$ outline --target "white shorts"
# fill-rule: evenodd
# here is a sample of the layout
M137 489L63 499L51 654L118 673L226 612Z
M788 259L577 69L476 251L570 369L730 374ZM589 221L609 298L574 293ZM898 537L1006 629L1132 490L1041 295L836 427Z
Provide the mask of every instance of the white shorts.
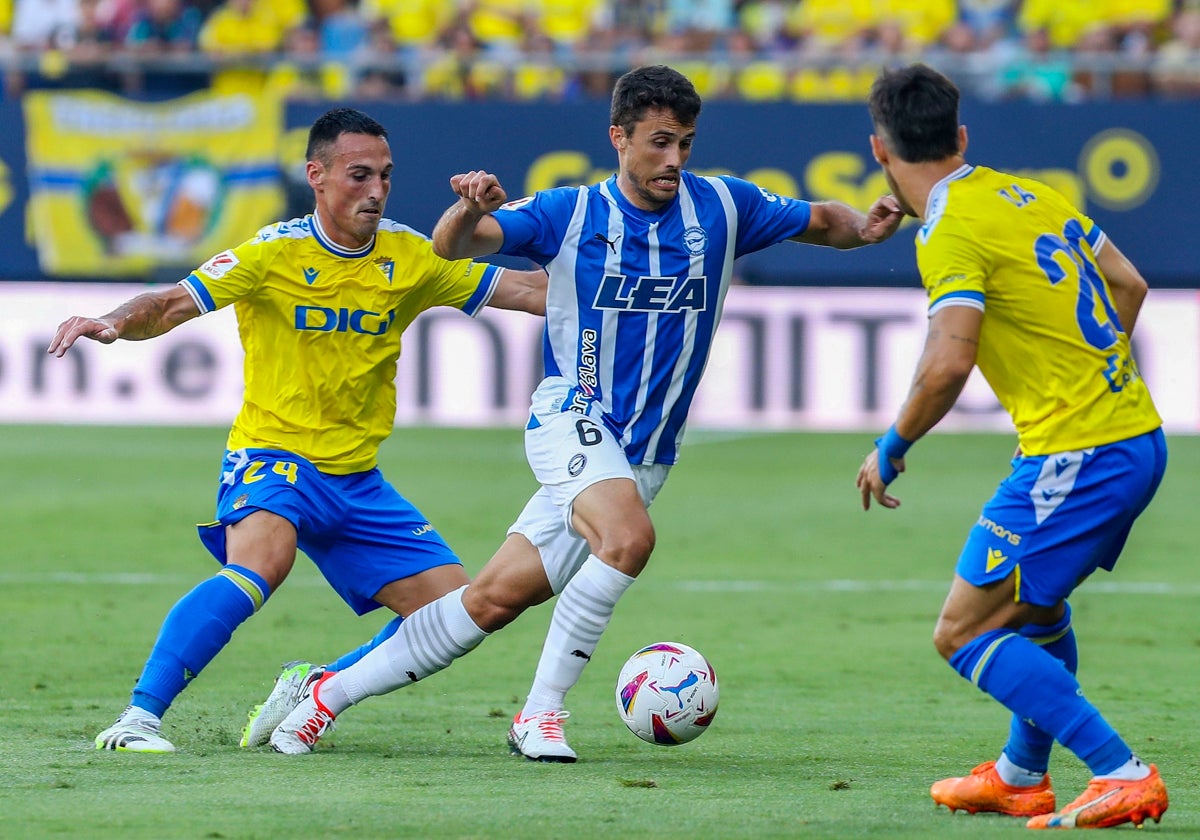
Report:
M630 465L618 439L599 417L599 407L593 405L594 416L560 408L570 384L557 376L544 381L533 395L532 414L534 421L524 434L527 460L541 487L530 500L508 532L521 534L539 548L547 575L555 593L559 593L589 555L588 543L571 528L572 506L575 498L589 486L608 479L623 478L635 481L643 501L648 508L663 485L670 470L670 465Z

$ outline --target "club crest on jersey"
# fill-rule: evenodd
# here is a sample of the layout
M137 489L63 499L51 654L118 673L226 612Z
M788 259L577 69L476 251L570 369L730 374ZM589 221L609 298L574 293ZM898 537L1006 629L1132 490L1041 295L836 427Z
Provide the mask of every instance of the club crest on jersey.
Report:
M238 258L231 251L226 250L213 257L201 266L198 271L214 280L219 279L239 263Z
M702 276L696 277L641 277L633 278L620 275L606 275L600 282L593 304L593 308L602 309L648 312L702 311L706 309L707 297L706 278Z
M688 253L693 256L697 256L705 253L707 247L708 239L706 232L700 227L696 226L692 226L687 228L684 232L683 237L683 244Z
M376 265L386 278L389 285L393 283L394 268L395 264L393 259L380 257L375 262Z

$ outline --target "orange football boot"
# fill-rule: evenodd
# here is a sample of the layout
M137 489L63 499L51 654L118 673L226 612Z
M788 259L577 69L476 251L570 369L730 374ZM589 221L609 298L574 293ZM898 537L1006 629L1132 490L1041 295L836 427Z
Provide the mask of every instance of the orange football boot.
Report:
M944 779L933 784L929 792L936 803L947 806L951 811L964 810L970 814L981 812L994 812L1011 816L1026 817L1048 814L1054 811L1056 803L1049 776L1045 775L1038 785L1023 787L1011 786L1004 782L995 769L995 761L989 761L975 767L969 776Z
M1134 781L1093 778L1081 796L1057 813L1036 816L1026 824L1029 829L1105 828L1131 822L1140 829L1147 818L1159 822L1168 805L1167 790L1155 765L1150 765L1150 775L1143 779Z

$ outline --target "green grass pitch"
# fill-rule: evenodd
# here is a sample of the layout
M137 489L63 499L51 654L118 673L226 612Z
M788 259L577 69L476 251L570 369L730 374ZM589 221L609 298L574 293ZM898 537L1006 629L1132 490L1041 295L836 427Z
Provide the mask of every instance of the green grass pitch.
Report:
M935 654L929 639L961 541L1009 463L1012 437L936 433L912 450L909 473L893 485L903 507L862 513L852 481L871 435L695 434L653 510L659 541L649 568L623 600L593 661L569 699L568 734L582 758L577 765L541 765L508 756L503 735L530 682L550 608L533 609L448 670L410 688L348 710L314 755L295 758L235 746L246 709L264 697L281 662L297 657L325 661L374 635L384 616L354 617L301 556L291 577L170 710L164 729L180 750L170 757L97 753L90 740L122 709L165 612L190 586L216 571L192 527L211 517L224 429L5 427L0 431L0 481L5 489L0 531L0 722L0 837L145 838L409 837L438 838L678 837L743 838L980 838L1024 836L1023 821L937 811L928 796L930 782L996 756L1007 731L1007 713L955 675ZM1163 823L1146 831L1180 838L1200 836L1200 734L1196 712L1200 665L1200 572L1191 527L1200 438L1176 436L1166 482L1138 526L1116 573L1089 580L1073 599L1084 689L1139 753L1160 766L1173 800ZM399 429L381 453L385 474L428 515L473 572L485 561L533 488L517 431ZM640 646L658 640L681 640L705 652L717 669L723 693L713 729L692 744L667 749L644 744L624 729L614 710L613 683L624 658ZM1075 797L1088 780L1086 767L1057 749L1051 770L1061 803Z

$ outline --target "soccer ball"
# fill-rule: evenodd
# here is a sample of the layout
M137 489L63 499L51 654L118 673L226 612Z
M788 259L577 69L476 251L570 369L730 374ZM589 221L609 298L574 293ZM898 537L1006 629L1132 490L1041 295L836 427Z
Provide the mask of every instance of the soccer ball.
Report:
M633 733L649 743L670 746L689 742L700 736L713 721L718 708L719 690L715 670L703 655L689 646L674 642L659 642L640 649L629 658L620 671L615 690L616 707L622 720Z

